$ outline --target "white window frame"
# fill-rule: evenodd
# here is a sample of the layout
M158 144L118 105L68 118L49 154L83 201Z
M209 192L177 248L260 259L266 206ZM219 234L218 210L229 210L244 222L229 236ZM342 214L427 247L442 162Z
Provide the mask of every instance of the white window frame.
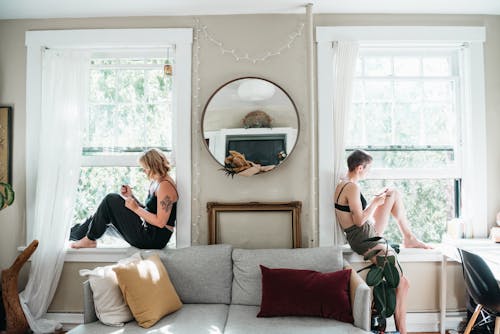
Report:
M33 228L34 203L36 188L36 168L38 159L37 144L39 129L41 102L42 50L46 48L57 49L85 49L90 51L108 48L126 49L135 48L141 48L145 49L167 47L175 45L175 53L174 57L176 62L173 101L174 118L173 123L173 143L175 150L176 174L179 196L179 201L177 217L176 242L177 248L191 246L191 77L192 47L193 35L192 28L169 28L167 29L99 29L77 30L32 31L26 32L27 62L26 97L26 212L27 236L27 245L32 238ZM90 254L94 259L97 254L95 250Z
M474 209L474 215L466 218L474 219L474 223L467 226L467 235L474 237L487 237L486 184L486 129L483 43L485 39L485 27L437 26L344 26L340 27L316 27L318 94L318 152L322 153L318 155L319 213L319 246L334 246L334 218L333 199L335 182L333 174L333 103L333 60L334 54L333 43L340 41L355 41L382 45L393 44L407 45L408 44L434 45L469 43L464 56L465 80L463 89L464 93L464 123L469 125L464 131L464 141L470 147L475 147L475 151L469 150L467 159L463 159L464 179L472 177L472 169L475 180L468 190L471 195L466 206Z

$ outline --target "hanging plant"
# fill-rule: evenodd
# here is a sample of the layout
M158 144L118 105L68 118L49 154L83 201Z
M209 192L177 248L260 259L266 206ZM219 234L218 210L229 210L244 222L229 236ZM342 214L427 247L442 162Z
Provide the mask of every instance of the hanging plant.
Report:
M2 182L0 182L0 211L8 206L9 206L14 202L15 194L10 184Z
M364 260L368 260L376 256L376 262L357 271L360 272L369 269L366 278L367 285L373 287L374 310L378 318L386 319L394 314L396 303L396 290L400 281L400 273L396 266L397 264L402 274L402 269L397 260L395 255L388 255L389 247L389 242L381 237L373 237L365 240L365 242L371 242L376 241L381 244L385 244L385 249L376 249L369 252L364 256ZM399 253L399 245L390 245L396 253Z

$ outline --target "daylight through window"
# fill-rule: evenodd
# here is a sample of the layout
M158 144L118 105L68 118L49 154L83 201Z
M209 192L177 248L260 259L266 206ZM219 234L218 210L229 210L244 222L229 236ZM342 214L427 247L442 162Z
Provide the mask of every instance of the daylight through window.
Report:
M173 50L160 49L162 50L148 50L120 52L115 51L94 53L91 62L88 99L89 110L83 138L82 164L74 215L73 223L80 223L88 216L93 213L104 196L110 192L118 192L121 184L130 184L135 190L135 195L143 202L149 182L138 166L137 161L139 154L144 150L151 147L159 148L165 152L170 160L173 147L172 129L173 117L172 97L173 77L165 69L165 65L173 65L173 59L167 55L174 54Z
M409 219L415 234L427 242L440 241L448 220L460 215L460 187L461 183L460 160L462 154L461 141L461 115L463 102L460 97L462 88L461 49L456 46L452 48L423 47L417 48L401 47L397 48L361 46L355 75L352 110L349 116L346 143L346 155L357 148L368 150L374 157L373 167L368 180L363 181L361 186L370 198L383 186L397 187L402 193ZM401 235L396 224L389 223L385 235L390 241L401 242Z

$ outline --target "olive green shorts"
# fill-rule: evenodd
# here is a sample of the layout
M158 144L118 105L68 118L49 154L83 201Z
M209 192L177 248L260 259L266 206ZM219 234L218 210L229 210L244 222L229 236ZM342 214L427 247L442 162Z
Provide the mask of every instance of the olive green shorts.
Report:
M377 236L376 232L371 223L367 222L361 226L354 225L344 230L348 242L352 250L361 255L363 255L370 249L376 246L379 243L376 241L365 241L366 239Z

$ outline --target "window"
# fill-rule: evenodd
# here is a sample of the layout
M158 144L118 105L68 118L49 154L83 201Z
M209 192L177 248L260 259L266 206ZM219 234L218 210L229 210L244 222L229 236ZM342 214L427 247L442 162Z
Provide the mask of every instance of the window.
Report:
M130 166L137 166L137 156L146 146L162 147L174 162L179 198L177 214L176 247L185 247L191 244L191 60L193 35L191 28L170 28L166 29L109 29L30 31L26 33L27 59L27 112L26 131L27 135L26 156L26 200L28 204L26 210L27 231L26 236L28 242L32 240L34 225L34 205L36 194L38 156L37 143L40 133L38 125L41 117L41 94L42 52L44 48L85 50L93 54L92 75L94 86L90 90L89 101L91 105L84 143L81 186L89 182L85 176L98 177L96 184L105 183L108 189L116 190L116 184L127 182L141 189L135 182L137 170ZM166 78L161 74L165 61L176 60L172 78ZM114 172L119 169L128 171L128 177L116 180ZM82 196L82 201L88 201L99 198L99 194L91 192ZM112 260L104 250L102 260ZM85 211L77 214L85 217ZM143 131L146 124L149 131ZM94 251L90 257L97 257ZM151 127L150 120L156 125ZM109 191L101 188L102 193Z
M440 242L447 221L460 215L461 158L462 154L461 115L463 110L462 75L463 71L460 67L461 48L395 47L375 48L361 45L356 68L351 113L348 117L348 127L346 142L346 155L358 148L368 151L374 156L373 172L360 184L368 196L374 196L382 186L395 187L401 191L412 229L418 237L427 242ZM389 223L385 235L390 241L402 243L401 235L396 224Z
M367 195L372 195L385 184L400 188L404 193L413 229L425 240L439 240L448 219L457 216L464 220L466 237L486 237L488 232L486 209L486 154L483 44L485 40L485 27L375 26L316 27L318 67L318 190L319 246L328 246L343 242L342 232L333 219L333 197L336 181L332 172L352 149L360 147L371 152L376 160L364 187ZM342 119L341 106L351 102L335 100L333 94L340 86L335 86L335 62L343 58L347 64L355 60L349 58L350 51L340 55L335 47L339 41L359 45L358 59L350 117L345 133L345 146L335 147L339 140L335 135L335 119ZM392 229L387 235L390 240L398 241L399 233Z
M175 61L169 55L175 53L172 47L158 50L116 51L96 52L92 54L89 77L88 103L89 109L84 135L82 158L83 164L81 170L73 224L79 223L92 214L107 193L118 192L121 184L129 184L136 189L135 196L144 203L148 181L137 165L138 154L149 147L160 148L172 162L173 143L172 139L173 107L172 91L173 85L173 76L168 71ZM114 239L103 237L101 242L105 244L117 243ZM174 168L171 176L175 176Z

